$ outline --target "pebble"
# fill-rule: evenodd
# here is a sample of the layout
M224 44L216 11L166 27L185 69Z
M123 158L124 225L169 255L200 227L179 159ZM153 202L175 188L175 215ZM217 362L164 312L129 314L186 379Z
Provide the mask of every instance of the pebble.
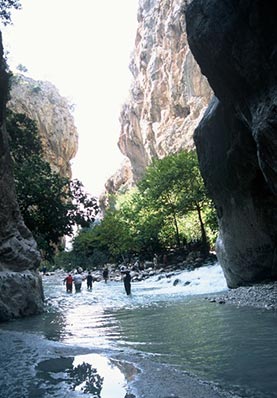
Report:
M240 306L245 306L264 309L273 311L277 311L277 282L268 282L270 283L256 284L251 286L245 287L241 287L234 289L230 289L225 293L215 297L209 298L210 302L221 304L230 304Z

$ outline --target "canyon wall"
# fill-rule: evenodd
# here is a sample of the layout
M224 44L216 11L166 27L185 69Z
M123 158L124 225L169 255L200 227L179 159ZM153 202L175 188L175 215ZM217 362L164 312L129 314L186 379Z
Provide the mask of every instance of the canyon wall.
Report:
M130 67L133 79L128 102L123 105L120 117L121 129L118 145L121 151L128 159L124 165L124 169L116 173L106 184L106 189L109 193L117 191L122 187L134 184L142 175L146 167L155 158L161 158L184 149L189 149L193 147L193 132L201 119L213 93L206 79L201 73L188 46L186 30L185 18L182 12L183 6L183 0L140 0L137 17L138 25ZM130 172L125 172L128 167Z
M206 185L216 205L220 231L217 243L217 253L229 287L233 287L277 279L277 179L276 100L277 96L276 79L277 6L275 1L247 0L242 2L231 0L139 0L138 27L130 68L133 78L129 101L124 105L120 116L121 124L119 147L127 159L122 173L118 172L107 182L106 189L116 193L122 187L135 184L153 158L159 158L196 145L202 174Z
M6 66L1 54L1 65L0 110L1 114L0 157L0 242L0 321L40 313L43 309L43 295L42 282L38 270L41 259L35 242L32 235L25 225L20 214L17 202L11 166L11 162L7 140L7 134L5 126L5 114L6 102L8 108L14 112L23 113L36 122L41 140L44 158L50 165L52 170L67 178L71 178L71 170L70 161L76 154L78 147L78 136L68 100L60 95L55 86L48 82L38 81L16 73L9 82L10 86L8 103L8 76L5 70Z
M71 170L70 161L76 155L78 147L78 136L71 111L69 101L65 98L61 96L57 89L52 83L45 81L38 81L20 74L15 74L11 80L11 85L10 98L7 105L8 108L17 113L23 113L36 122L42 145L44 158L50 164L53 171L57 172L62 176L70 178L72 174Z
M189 45L203 72L206 76L216 96L212 101L195 133L195 140L202 174L208 189L215 202L219 221L220 233L217 243L217 253L229 287L235 287L263 281L277 279L277 115L277 83L276 75L277 53L276 49L277 37L277 6L276 1L247 0L243 1L225 0L194 0L185 10Z
M0 321L4 321L16 317L34 314L42 311L43 307L43 294L41 280L37 268L40 263L40 256L35 242L30 232L26 227L21 216L16 198L14 182L12 171L12 165L9 150L7 133L5 125L5 112L8 93L8 76L6 72L6 66L3 55L2 39L0 35L0 193L1 191L0 200Z

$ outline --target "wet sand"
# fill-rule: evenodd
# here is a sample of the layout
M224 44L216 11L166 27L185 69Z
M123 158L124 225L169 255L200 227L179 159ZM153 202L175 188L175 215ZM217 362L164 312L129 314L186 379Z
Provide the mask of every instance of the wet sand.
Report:
M125 376L128 381L126 398L242 398L232 392L226 391L220 386L207 381L203 381L188 373L177 369L171 366L158 363L140 355L129 356L128 360L124 360L120 354L117 358L121 364L120 367ZM132 375L130 372L132 366L134 370Z

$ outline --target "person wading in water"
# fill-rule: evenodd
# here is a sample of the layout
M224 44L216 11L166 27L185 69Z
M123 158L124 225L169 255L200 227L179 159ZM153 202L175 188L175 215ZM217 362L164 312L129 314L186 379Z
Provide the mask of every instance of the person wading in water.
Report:
M106 284L109 276L109 271L107 267L106 266L103 270L103 274L102 274L105 282Z
M93 278L90 271L89 270L87 277L86 276L87 284L87 288L88 290L92 290Z
M70 273L64 280L64 283L66 283L66 292L72 293L72 287L73 279Z
M74 281L75 291L76 293L81 291L82 281L83 280L82 275L78 274L75 274L73 279Z
M121 273L123 276L124 287L127 295L131 295L131 278L130 271L124 266L122 266L120 270L121 270Z

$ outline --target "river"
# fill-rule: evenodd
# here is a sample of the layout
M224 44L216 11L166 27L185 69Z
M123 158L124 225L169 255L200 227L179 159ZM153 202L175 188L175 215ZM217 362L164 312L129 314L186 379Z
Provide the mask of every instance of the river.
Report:
M227 289L221 268L218 264L211 266L206 266L190 272L184 271L170 278L152 277L144 281L132 283L132 296L126 296L122 282L95 282L91 292L83 286L81 293L66 294L62 274L42 276L46 300L46 311L42 315L0 324L0 398L92 397L97 398L121 398L132 396L129 388L137 379L142 378L143 366L147 366L157 383L165 383L164 376L159 380L159 374L182 375L174 381L171 395L159 395L163 397L177 397L174 387L182 391L181 385L184 375L189 375L245 398L277 398L277 314L271 311L211 303L204 298ZM150 397L150 392L142 393L137 398ZM179 393L178 398L187 396ZM214 397L222 396L215 392Z

